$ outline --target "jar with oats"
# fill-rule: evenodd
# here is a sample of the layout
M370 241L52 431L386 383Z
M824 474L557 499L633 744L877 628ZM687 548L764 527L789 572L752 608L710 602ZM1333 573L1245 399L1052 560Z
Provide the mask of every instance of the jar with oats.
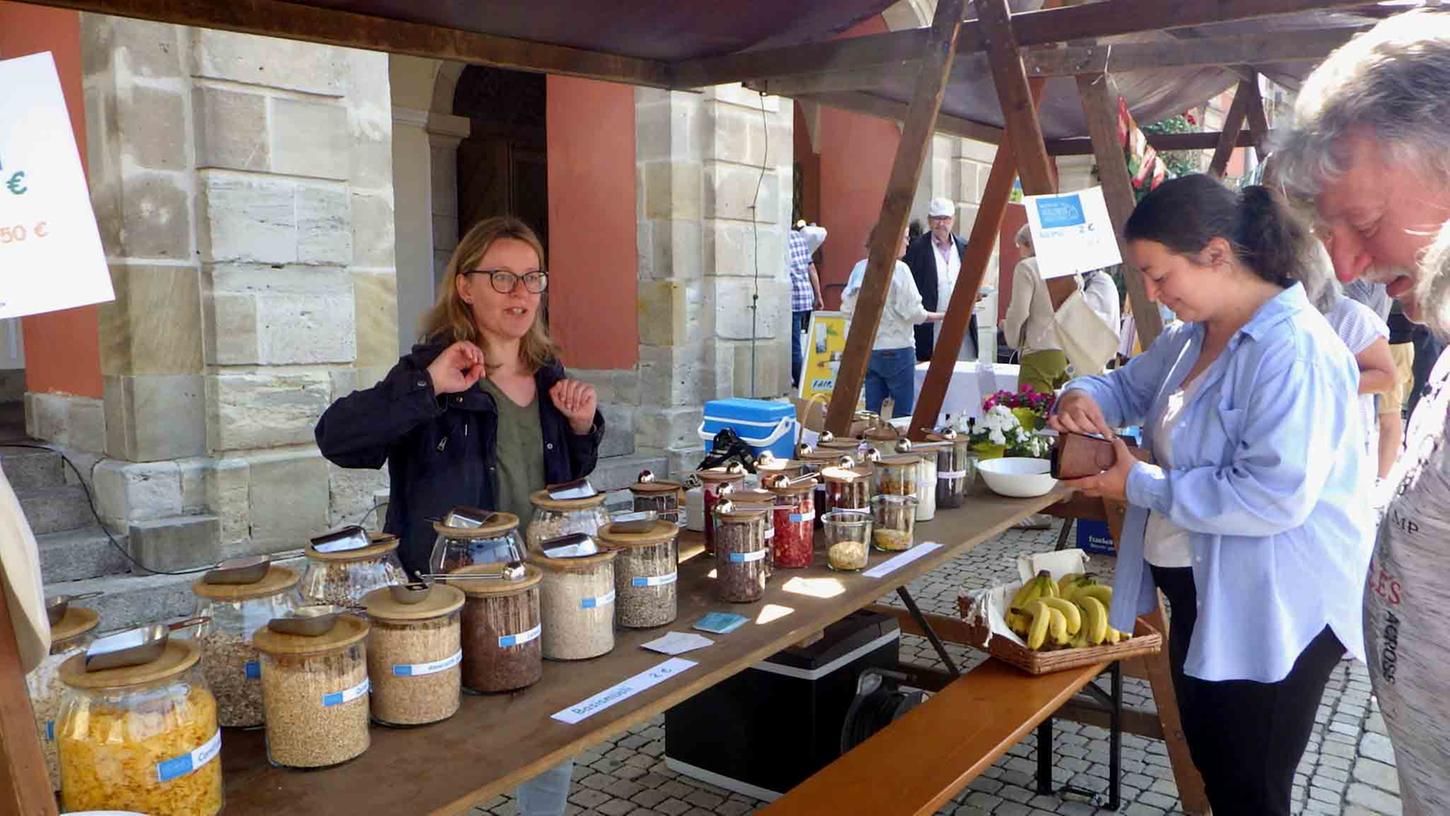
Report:
M602 492L586 498L572 499L552 499L546 489L531 494L530 500L533 507L533 515L526 531L526 540L529 553L539 553L543 542L572 533L578 533L594 536L601 527L609 524L609 515L604 505L606 496Z
M215 816L223 806L222 770L219 756L221 741L216 704L200 671L200 648L191 640L171 639L154 661L140 665L86 672L84 653L71 656L61 667L61 679L66 688L56 729L63 810L127 810L158 816Z
M371 688L370 710L374 720L384 725L409 726L437 722L452 716L459 709L461 692L461 670L460 611L464 603L464 593L454 586L432 585L420 597L398 600L390 588L375 590L363 598L371 627L367 649L368 672Z
M528 687L540 679L542 671L540 637L542 633L540 602L541 569L532 564L526 564L524 578L514 581L487 578L451 581L466 596L462 612L462 683L469 691L480 693L508 692ZM495 566L475 566L460 569L451 574L462 577L475 572L489 573L497 571Z
M616 532L611 526L600 530L599 539L603 545L617 552L614 564L616 621L622 627L647 628L665 625L675 620L677 612L678 527L671 522L659 520L649 530L641 532Z
M606 654L614 649L614 627L616 596L614 569L615 551L606 549L590 555L556 558L538 554L530 559L542 572L541 606L542 616L542 657L551 660L583 660Z
M341 606L360 610L362 597L377 588L406 582L406 576L397 554L399 543L397 536L389 534L370 533L368 545L357 549L328 552L319 551L313 544L304 549L308 562L300 586L300 595L310 603Z
M197 598L195 616L208 618L195 632L202 651L201 666L209 687L218 702L218 721L224 727L258 727L264 722L259 659L251 641L253 633L273 618L287 616L298 604L295 589L301 578L296 571L273 563L260 580L250 584L229 584L207 583L205 578L194 581L192 589Z
M51 645L49 653L26 677L27 688L41 743L52 790L59 790L60 782L55 733L64 690L60 677L61 666L71 657L83 651L90 643L99 622L97 611L72 605L67 610L62 620L51 628Z
M253 642L260 654L268 758L274 765L298 768L313 768L337 765L362 754L369 746L369 685L365 642L371 626L356 615L342 614L328 631L316 636L289 634L263 627L254 634Z

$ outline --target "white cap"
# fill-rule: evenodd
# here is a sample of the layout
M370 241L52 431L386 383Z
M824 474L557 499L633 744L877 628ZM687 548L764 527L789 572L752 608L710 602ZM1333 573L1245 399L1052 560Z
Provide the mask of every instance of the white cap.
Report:
M947 198L943 197L932 198L929 204L928 211L928 217L953 217L955 212L955 206L954 202Z

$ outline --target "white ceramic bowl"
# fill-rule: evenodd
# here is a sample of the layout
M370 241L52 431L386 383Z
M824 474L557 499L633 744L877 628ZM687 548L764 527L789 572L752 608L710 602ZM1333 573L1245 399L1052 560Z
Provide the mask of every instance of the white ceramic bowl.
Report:
M1017 457L980 460L976 467L990 489L1003 496L1022 498L1042 496L1053 490L1058 481L1050 475L1050 461L1043 459Z

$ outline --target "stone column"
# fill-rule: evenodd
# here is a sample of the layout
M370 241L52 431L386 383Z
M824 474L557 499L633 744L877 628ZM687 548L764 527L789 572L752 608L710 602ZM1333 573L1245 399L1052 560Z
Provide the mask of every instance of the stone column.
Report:
M460 236L457 184L457 149L460 142L470 134L471 123L468 118L434 111L428 114L426 126L430 153L432 207L432 234L435 284L440 280Z

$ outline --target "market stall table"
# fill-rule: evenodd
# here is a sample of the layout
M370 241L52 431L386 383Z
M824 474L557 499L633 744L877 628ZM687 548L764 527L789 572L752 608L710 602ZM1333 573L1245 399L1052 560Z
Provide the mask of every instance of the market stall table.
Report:
M940 511L934 520L917 526L917 540L943 545L881 577L829 571L822 551L810 569L775 571L761 603L734 605L715 600L712 562L702 555L700 536L684 533L678 582L679 616L674 626L648 630L619 630L615 651L599 658L571 663L545 662L542 680L522 693L465 697L458 714L442 723L411 729L372 728L372 747L357 759L335 768L301 772L269 766L261 731L225 733L222 750L227 814L402 813L459 814L613 735L618 734L871 603L1065 497L1063 490L1036 499L1004 499L980 489L959 509ZM551 716L670 659L638 647L670 630L684 630L710 610L745 614L753 621L730 634L711 636L715 645L682 656L696 664L648 689L603 708L571 726ZM894 553L871 553L871 568L888 560Z
M963 415L980 419L982 401L997 390L1017 391L1020 367L1015 364L1000 364L980 365L975 361L956 361L936 424L941 424L943 417L949 415L954 418ZM929 367L930 363L920 363L914 369L914 392L919 398Z

